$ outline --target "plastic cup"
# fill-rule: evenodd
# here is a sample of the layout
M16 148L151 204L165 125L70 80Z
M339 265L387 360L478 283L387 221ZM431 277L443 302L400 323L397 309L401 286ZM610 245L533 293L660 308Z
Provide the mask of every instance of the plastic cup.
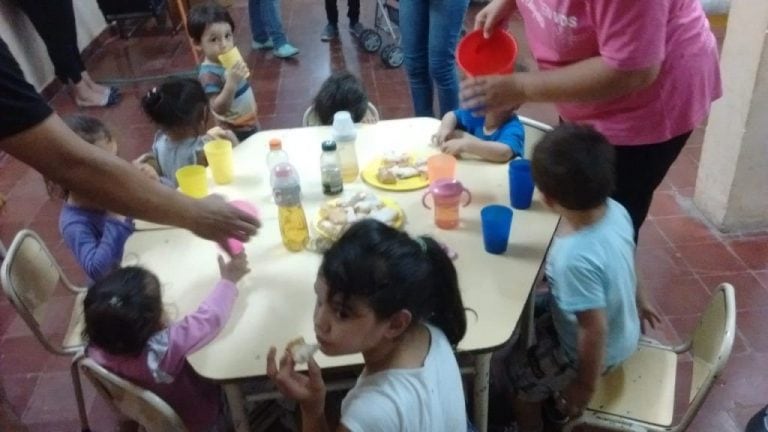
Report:
M231 256L238 255L244 251L244 246L242 242L234 238L229 238L220 246ZM252 215L258 219L259 217L259 211L254 205L249 202L242 200L232 200L229 204Z
M204 152L210 168L212 172L214 180L217 184L227 184L232 182L233 178L233 167L232 144L229 140L218 139L207 142L204 146Z
M447 154L437 154L427 158L427 166L429 183L442 179L451 179L455 178L456 160L454 156Z
M243 58L237 47L232 46L233 48L226 52L218 56L218 58L224 68L228 70L232 68L238 61L243 61Z
M528 209L531 205L534 189L534 185L532 177L530 161L525 159L518 159L510 162L508 167L509 181L509 187L511 206L516 209Z
M518 49L516 41L513 36L504 30L498 28L492 32L489 38L484 37L482 28L468 33L459 41L456 57L458 65L469 77L498 74L508 74L513 72Z
M486 252L493 254L501 254L506 252L513 214L513 210L508 207L500 205L490 205L485 207L481 211L481 218L484 246Z
M177 170L175 174L181 192L193 198L203 198L208 194L206 168L201 165L187 165Z

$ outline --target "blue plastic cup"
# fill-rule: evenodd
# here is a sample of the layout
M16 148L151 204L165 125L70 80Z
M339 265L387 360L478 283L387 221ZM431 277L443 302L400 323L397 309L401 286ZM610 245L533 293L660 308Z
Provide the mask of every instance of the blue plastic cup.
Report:
M524 159L517 159L510 162L508 167L509 179L509 187L511 206L516 209L528 209L531 205L534 189L534 185L531 173L531 167L530 160Z
M493 254L501 254L506 251L509 237L513 213L512 209L506 206L500 205L490 205L485 207L481 211L481 217L484 247L487 252Z

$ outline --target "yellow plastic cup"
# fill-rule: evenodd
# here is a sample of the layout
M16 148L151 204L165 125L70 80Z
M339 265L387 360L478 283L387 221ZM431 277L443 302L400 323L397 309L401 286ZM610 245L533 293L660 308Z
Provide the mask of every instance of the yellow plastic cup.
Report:
M177 170L175 175L182 193L194 198L202 198L207 196L208 192L206 170L204 166L200 165L187 165Z
M447 154L437 154L427 158L427 164L428 178L431 183L440 179L451 179L455 178L455 172L457 160L454 156Z
M227 184L232 182L233 178L233 166L232 143L228 140L218 139L207 142L204 146L204 152L210 168L212 172L214 181L218 184Z
M219 60L224 68L228 70L232 68L238 61L242 61L243 58L237 47L233 47L232 49L218 56Z

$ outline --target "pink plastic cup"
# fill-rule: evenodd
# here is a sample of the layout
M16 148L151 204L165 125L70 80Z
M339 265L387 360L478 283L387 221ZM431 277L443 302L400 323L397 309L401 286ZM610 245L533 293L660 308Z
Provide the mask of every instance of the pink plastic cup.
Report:
M244 251L244 246L242 242L234 238L230 238L220 245L230 256L238 255ZM259 212L257 208L249 202L242 200L232 200L229 204L253 216L258 219L259 217Z

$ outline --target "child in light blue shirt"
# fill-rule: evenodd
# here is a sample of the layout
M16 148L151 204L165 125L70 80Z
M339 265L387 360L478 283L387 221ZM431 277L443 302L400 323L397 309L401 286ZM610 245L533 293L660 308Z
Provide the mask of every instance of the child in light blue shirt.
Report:
M537 318L535 323L536 343L531 347L517 345L495 356L493 383L510 397L520 431L542 431L541 403L549 398L554 398L558 410L567 416L578 416L588 404L594 392L599 376L629 358L637 348L640 336L640 321L636 304L636 278L634 260L633 226L627 211L617 202L609 198L614 186L614 149L601 134L591 127L563 124L544 136L534 149L532 160L532 174L546 204L559 214L572 229L570 233L556 239L547 260L546 273L550 290L547 296L549 309Z

